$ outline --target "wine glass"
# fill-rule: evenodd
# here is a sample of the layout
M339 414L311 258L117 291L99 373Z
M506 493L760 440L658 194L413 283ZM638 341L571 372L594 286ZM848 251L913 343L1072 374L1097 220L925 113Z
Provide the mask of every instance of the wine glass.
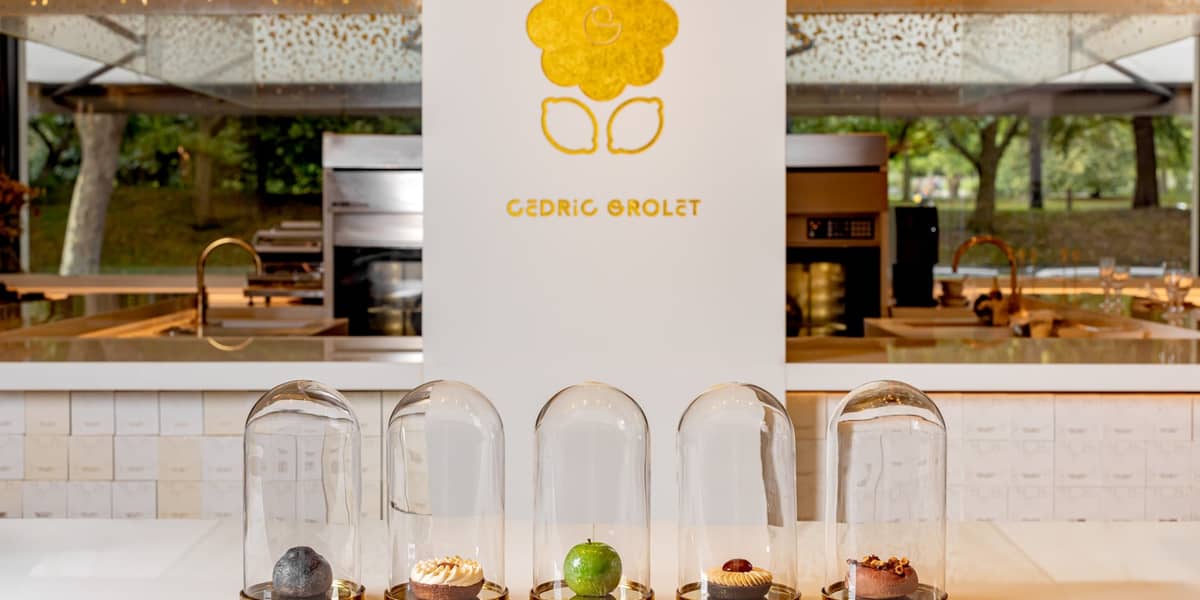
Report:
M1099 277L1103 292L1103 305L1107 307L1112 300L1114 272L1116 267L1116 261L1114 257L1103 257L1099 259Z
M1186 298L1194 282L1194 278L1188 269L1179 261L1167 261L1164 265L1164 272L1163 279L1166 290L1168 305L1168 312L1183 312Z

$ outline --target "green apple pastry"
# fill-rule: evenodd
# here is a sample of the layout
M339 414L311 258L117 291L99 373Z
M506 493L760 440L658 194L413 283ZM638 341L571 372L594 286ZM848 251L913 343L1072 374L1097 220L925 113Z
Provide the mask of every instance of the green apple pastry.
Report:
M604 597L616 589L621 581L622 571L621 558L614 548L605 543L589 540L572 547L566 556L563 567L564 577L568 587L578 596L587 597Z

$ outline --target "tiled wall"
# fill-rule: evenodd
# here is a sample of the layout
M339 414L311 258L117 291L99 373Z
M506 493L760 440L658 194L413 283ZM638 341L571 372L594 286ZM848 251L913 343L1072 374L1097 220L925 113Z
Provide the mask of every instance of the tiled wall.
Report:
M1178 395L931 394L946 418L948 429L948 517L953 520L1019 520L1159 521L1200 520L1200 399ZM0 392L0 515L9 517L138 518L209 518L233 516L241 513L242 431L246 414L261 392ZM799 516L806 521L822 518L826 421L842 395L791 393L787 404L796 428ZM363 516L380 519L382 507L382 440L384 421L403 392L349 392L349 397L363 430Z
M1200 399L1184 395L982 394L931 394L946 419L948 434L948 519L955 520L1013 521L1171 521L1200 520ZM823 513L824 495L825 423L841 398L840 394L792 394L787 401L797 431L800 519L819 519Z
M242 507L242 433L247 413L262 392L106 392L0 392L0 516L48 518L216 518L239 515ZM382 441L384 415L398 402L402 392L347 392L363 431L363 516L381 519Z

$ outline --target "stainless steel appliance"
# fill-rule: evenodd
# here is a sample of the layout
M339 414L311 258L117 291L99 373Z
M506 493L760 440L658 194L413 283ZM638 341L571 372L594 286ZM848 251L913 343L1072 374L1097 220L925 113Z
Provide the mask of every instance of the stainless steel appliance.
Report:
M852 134L848 135L793 135L787 137L787 180L788 336L863 336L863 319L881 316L886 304L888 215L887 175L888 149L886 136L879 134Z
M323 141L324 262L327 273L324 284L327 310L332 317L348 318L350 335L421 335L421 317L423 221L423 186L421 136L349 135L325 134Z
M268 306L273 298L279 297L298 299L303 303L321 304L324 296L323 262L324 258L322 225L320 221L283 221L274 227L256 232L251 244L263 261L263 273L248 276L245 294L248 298L262 297Z

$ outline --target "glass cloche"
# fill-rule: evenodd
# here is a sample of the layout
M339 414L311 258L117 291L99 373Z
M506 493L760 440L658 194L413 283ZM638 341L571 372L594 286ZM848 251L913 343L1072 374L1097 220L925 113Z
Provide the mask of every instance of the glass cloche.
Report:
M944 420L938 408L926 395L907 384L891 381L866 384L847 395L831 416L827 440L826 556L827 560L825 598L840 600L874 600L898 598L913 600L939 600L945 597L946 521L946 466L947 438Z
M472 386L452 381L434 381L420 386L404 396L392 412L387 429L387 513L390 561L388 600L503 600L509 596L504 583L504 433L501 418L492 403Z
M338 391L313 381L292 381L273 388L259 399L250 412L245 425L244 536L243 540L244 580L241 598L260 600L360 599L364 595L360 570L361 437L359 423L344 397Z
M649 430L642 408L626 393L602 383L586 383L561 390L540 410L535 429L535 467L532 600L567 600L576 596L627 600L648 600L654 596L650 585L649 488Z
M679 491L678 600L793 600L798 597L796 575L796 445L793 425L783 405L768 392L754 385L722 384L707 391L694 400L680 419L677 435L677 455Z

